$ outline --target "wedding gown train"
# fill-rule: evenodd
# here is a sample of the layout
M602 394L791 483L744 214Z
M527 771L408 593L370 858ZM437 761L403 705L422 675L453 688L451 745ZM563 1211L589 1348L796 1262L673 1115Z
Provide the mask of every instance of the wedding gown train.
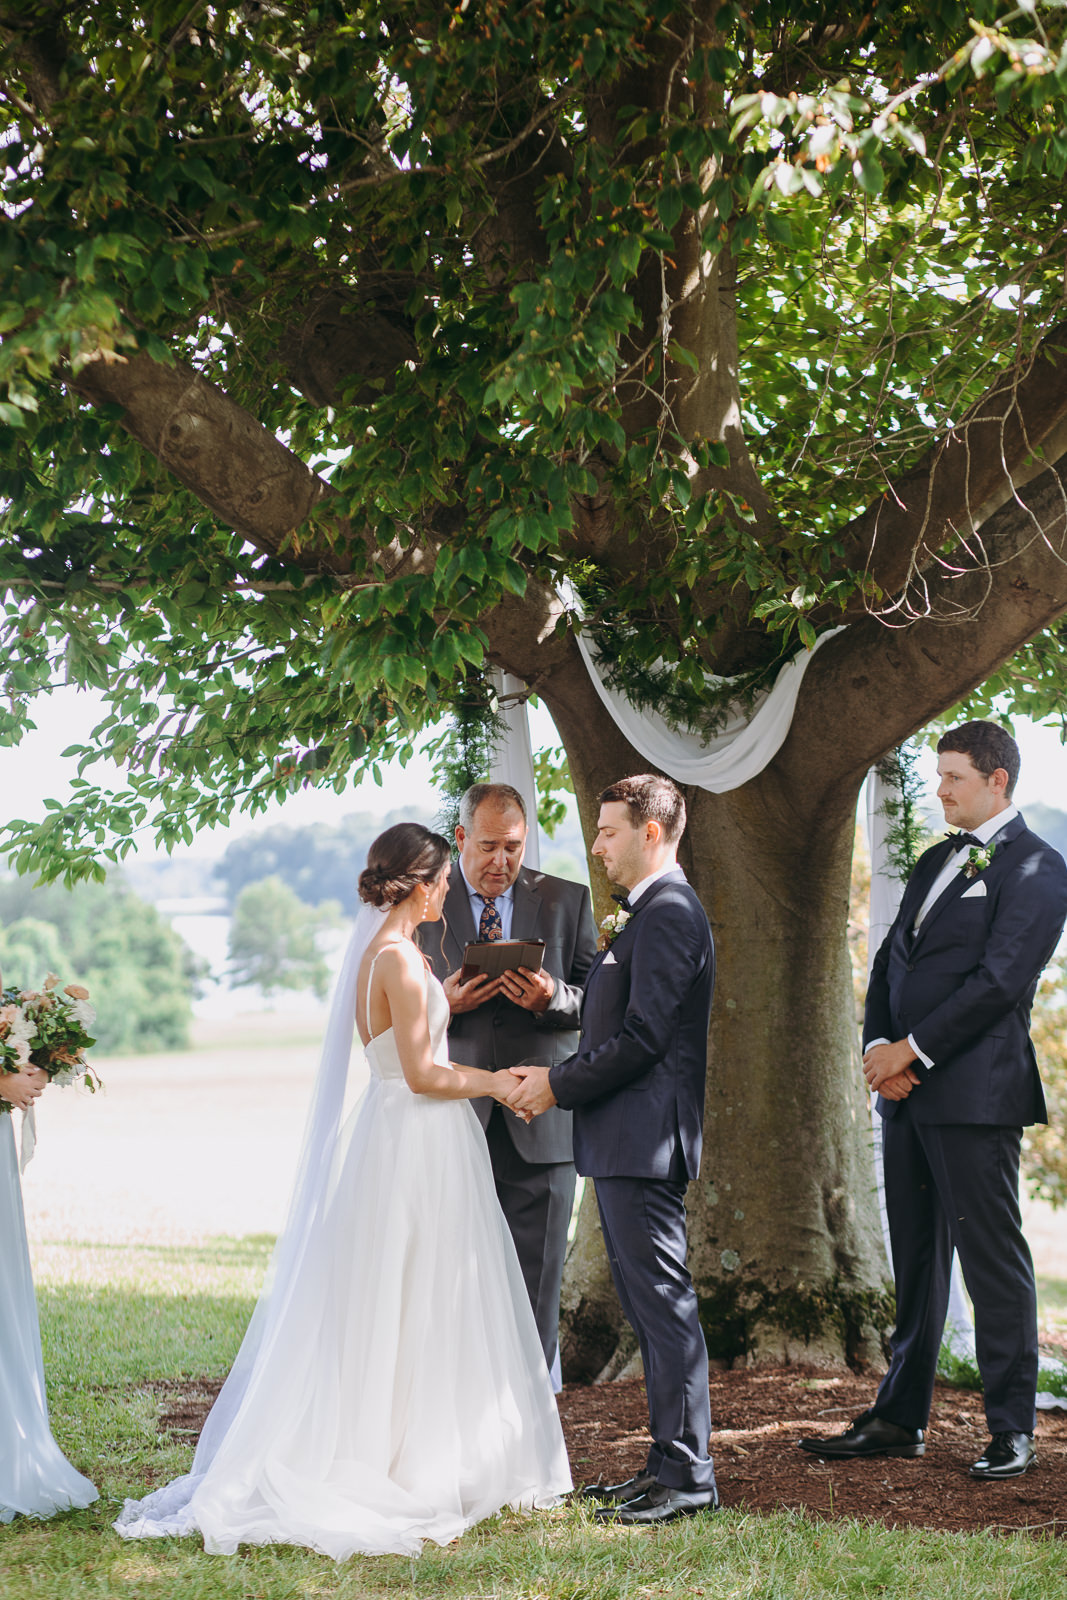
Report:
M370 1084L338 1141L319 1221L310 1232L272 1335L253 1361L240 1403L202 1471L199 1455L189 1475L126 1507L115 1527L127 1538L200 1532L209 1552L234 1552L242 1542L307 1545L339 1560L355 1553L417 1553L424 1539L444 1544L506 1505L528 1508L553 1502L572 1487L559 1418L514 1247L497 1201L484 1137L470 1104L415 1095L407 1088L391 1029L366 1046ZM439 982L427 974L428 1008L434 1060L446 1065L448 1005Z
M9 1522L18 1514L44 1519L62 1511L85 1507L97 1499L97 1489L67 1461L52 1436L49 1423L37 1310L28 1251L19 1171L10 1113L0 1116L0 1523Z

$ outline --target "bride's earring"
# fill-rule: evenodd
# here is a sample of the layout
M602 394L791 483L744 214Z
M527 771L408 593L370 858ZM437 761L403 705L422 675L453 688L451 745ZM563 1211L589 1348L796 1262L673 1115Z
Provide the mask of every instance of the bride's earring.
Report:
M424 886L423 891L422 909L419 921L425 920L428 912L430 893L429 888Z

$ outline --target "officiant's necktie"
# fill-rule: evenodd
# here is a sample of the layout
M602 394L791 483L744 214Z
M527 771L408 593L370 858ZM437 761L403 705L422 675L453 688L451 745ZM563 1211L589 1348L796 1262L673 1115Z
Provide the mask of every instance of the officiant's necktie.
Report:
M501 917L496 905L496 898L481 896L484 904L479 923L478 936L480 942L496 942L502 940L503 934Z

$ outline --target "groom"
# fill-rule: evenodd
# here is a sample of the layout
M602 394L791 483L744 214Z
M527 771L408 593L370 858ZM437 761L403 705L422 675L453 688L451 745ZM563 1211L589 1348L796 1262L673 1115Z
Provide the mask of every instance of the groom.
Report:
M641 1344L653 1442L645 1470L626 1482L587 1491L601 1502L597 1518L635 1524L656 1524L718 1507L709 1440L711 1426L707 1352L686 1260L685 1187L697 1176L701 1150L708 1027L714 977L714 951L706 914L675 860L685 821L685 801L670 780L644 774L623 779L603 791L594 854L603 860L609 879L630 891L615 919L617 930L586 980L579 1053L548 1069L528 1065L510 1069L521 1081L509 1102L515 1110L539 1114L556 1105L573 1110L576 1170L594 1179L605 1244L618 1296Z

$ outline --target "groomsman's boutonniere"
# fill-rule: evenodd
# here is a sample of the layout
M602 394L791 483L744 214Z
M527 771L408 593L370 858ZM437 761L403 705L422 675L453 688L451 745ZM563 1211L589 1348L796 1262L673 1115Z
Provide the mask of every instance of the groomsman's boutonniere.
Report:
M995 842L984 846L975 846L970 848L967 858L961 869L966 879L972 879L976 877L990 865L996 846Z
M598 941L598 949L605 952L623 930L630 919L633 913L620 907L606 916L600 924L600 935Z

